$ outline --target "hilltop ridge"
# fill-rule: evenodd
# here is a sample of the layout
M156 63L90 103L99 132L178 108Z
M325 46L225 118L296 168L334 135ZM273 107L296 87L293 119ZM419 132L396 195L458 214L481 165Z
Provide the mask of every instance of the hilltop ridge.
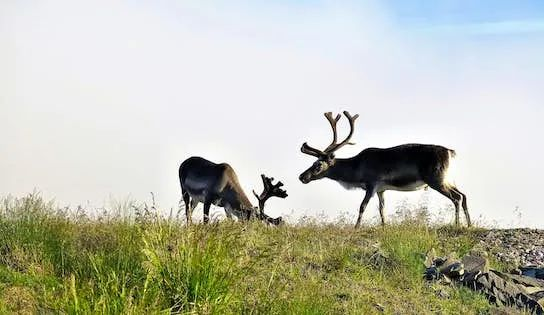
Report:
M455 314L480 314L500 310L481 295L464 288L425 282L422 277L426 252L433 248L440 254L455 252L460 256L473 251L488 251L491 265L498 270L508 270L516 262L501 259L500 249L508 239L519 240L513 247L536 235L542 240L543 230L488 230L481 228L430 227L410 218L384 227L367 227L357 230L341 222L328 224L307 221L278 227L269 227L258 222L242 223L225 221L208 225L183 226L182 220L156 217L153 207L135 206L131 216L107 216L91 219L84 214L56 208L35 194L24 198L3 200L0 207L0 313L40 313L47 312L124 314L128 313L271 314L419 314L432 313ZM525 246L518 252L527 259ZM541 254L535 242L536 257Z

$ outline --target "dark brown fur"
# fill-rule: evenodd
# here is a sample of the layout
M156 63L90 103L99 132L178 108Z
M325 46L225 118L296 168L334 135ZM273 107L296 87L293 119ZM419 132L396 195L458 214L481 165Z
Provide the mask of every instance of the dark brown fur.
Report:
M203 202L204 206L204 223L208 223L209 219L209 211L212 204L225 208L226 214L230 218L234 215L242 220L248 220L253 217L259 217L272 224L281 222L281 217L273 219L263 214L257 215L256 210L241 187L237 176L234 170L229 164L225 163L216 164L201 157L191 157L182 162L179 168L179 178L186 211L187 222L190 223L193 210L199 202Z

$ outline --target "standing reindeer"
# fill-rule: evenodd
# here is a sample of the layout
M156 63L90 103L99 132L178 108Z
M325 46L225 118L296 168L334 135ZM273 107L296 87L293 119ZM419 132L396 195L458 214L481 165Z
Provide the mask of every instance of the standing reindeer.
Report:
M236 174L231 166L226 163L217 164L200 157L190 157L181 164L179 170L179 176L183 199L185 204L187 223L191 223L192 211L201 201L204 205L204 223L209 223L209 211L212 204L219 206L224 208L228 218L231 219L233 215L242 220L249 220L256 217L268 223L276 225L282 223L282 218L280 217L274 219L264 214L264 203L271 197L276 196L282 198L288 197L286 191L280 188L283 184L279 181L276 185L272 185L273 178L269 178L264 175L261 175L264 185L264 189L260 196L256 195L259 202L259 208L254 207L249 200L240 185Z
M459 226L459 211L462 206L466 219L467 225L472 226L467 206L466 196L451 183L446 180L446 176L451 159L455 156L455 151L438 145L418 144L405 144L389 148L367 148L351 158L335 158L334 152L347 144L353 145L350 140L354 132L354 124L359 115L352 116L345 110L344 115L349 120L350 131L347 137L341 142L337 143L337 123L341 117L339 113L334 119L331 112L324 113L332 129L333 139L330 145L323 151L312 147L305 143L301 147L301 152L319 158L316 162L299 176L300 181L305 184L325 177L338 182L347 189L363 188L366 192L360 207L356 227L360 226L363 213L370 200L376 193L379 199L379 209L382 225L385 224L384 213L384 194L385 190L408 191L413 191L429 187L437 191L452 201L455 207L455 224Z

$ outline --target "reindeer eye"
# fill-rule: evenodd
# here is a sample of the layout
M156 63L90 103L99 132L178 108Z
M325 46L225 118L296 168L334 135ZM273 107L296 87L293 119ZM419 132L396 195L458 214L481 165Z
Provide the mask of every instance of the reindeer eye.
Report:
M315 174L319 174L321 172L325 169L325 163L321 161L320 161L316 163L314 169L313 173Z

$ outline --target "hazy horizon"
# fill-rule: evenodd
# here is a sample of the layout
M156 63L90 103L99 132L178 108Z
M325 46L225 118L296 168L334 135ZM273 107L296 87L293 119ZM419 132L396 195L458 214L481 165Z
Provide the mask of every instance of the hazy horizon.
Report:
M458 151L458 186L467 194L471 216L503 226L544 227L540 191L544 171L542 143L544 111L544 3L533 1L483 1L476 3L445 0L412 2L392 1L344 1L216 2L184 1L136 2L0 1L0 114L4 121L0 125L0 194L21 196L36 189L61 204L103 206L111 198L122 200L128 196L144 202L153 191L161 208L176 208L181 195L177 175L178 164L193 154L233 165L245 191L253 202L252 189L261 190L261 172L283 181L290 196L285 200L273 199L266 205L270 215L291 214L295 216L325 214L332 217L347 213L355 220L365 191L349 191L327 179L304 185L298 181L298 175L315 161L298 150L303 141L320 148L330 142L330 130L322 112L348 110L359 115L353 140L357 145L340 149L338 157L352 156L367 147L386 147L412 142L440 144ZM450 202L433 191L409 193L388 192L386 214L392 214L399 203L417 204L429 199L433 215ZM364 213L365 223L378 216L376 197ZM346 133L346 121L341 121L340 134ZM452 223L454 214L452 209L445 220Z

